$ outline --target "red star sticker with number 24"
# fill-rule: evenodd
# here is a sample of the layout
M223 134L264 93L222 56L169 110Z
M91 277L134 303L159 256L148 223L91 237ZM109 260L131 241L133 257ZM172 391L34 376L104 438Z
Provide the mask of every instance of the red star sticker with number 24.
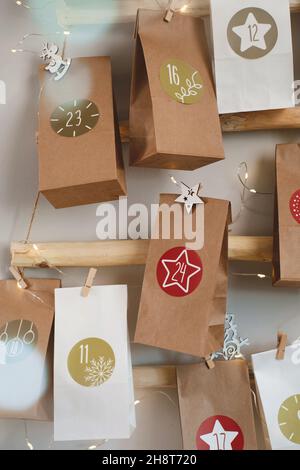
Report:
M158 281L162 289L169 294L177 297L190 294L196 288L200 282L202 277L202 264L200 259L196 252L182 247L174 248L166 252L161 258L158 264L157 271L157 275Z

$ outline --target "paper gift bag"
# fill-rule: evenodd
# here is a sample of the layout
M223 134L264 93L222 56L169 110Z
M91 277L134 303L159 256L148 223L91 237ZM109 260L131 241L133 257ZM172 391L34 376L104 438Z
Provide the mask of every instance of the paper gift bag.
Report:
M233 360L229 361L216 361L214 369L208 369L205 363L177 367L177 377L180 411L184 450L255 450L257 447L253 412L251 398L251 392L247 364L245 360Z
M220 124L212 80L209 56L202 19L175 14L170 23L164 22L164 12L139 10L137 18L136 33L136 47L134 59L130 108L130 156L132 165L150 167L190 170L224 159L224 154Z
M285 348L285 360L276 360L276 350L252 355L252 359L257 391L261 410L261 416L264 423L265 437L267 442L273 450L300 450L300 344L296 344Z
M86 298L81 296L81 288L69 288L56 291L55 350L54 375L54 436L56 441L107 439L118 439L129 438L135 426L135 415L131 361L127 333L127 286L104 286L102 287L93 287Z
M227 291L228 234L227 227L230 216L229 201L206 198L202 198L205 202L204 248L198 250L188 249L186 245L188 241L185 237L180 218L174 216L173 231L170 238L164 239L161 232L159 238L150 241L135 337L135 342L198 356L203 357L223 347ZM160 201L160 210L164 207L176 207L181 215L186 210L184 205L174 202L178 196L174 195L162 195ZM174 233L182 232L181 239L175 238Z
M300 254L299 250L300 240L300 146L297 144L282 144L277 146L276 151L276 183L275 200L274 223L273 265L273 282L275 286L291 286L300 287Z
M47 72L43 71L42 76L42 89L40 102L38 147L39 153L39 189L55 208L60 208L113 200L126 194L126 188L118 123L116 112L114 108L110 57L91 57L73 59L70 68L62 80L55 81L48 76Z
M0 281L0 417L48 421L53 419L52 380L52 371L53 349L51 332L53 323L54 309L54 289L60 286L60 280L42 279L28 279L29 289L20 289L15 280L8 280Z
M292 86L294 79L289 0L211 0L211 16L213 36L215 75L219 113L225 113L294 107L294 101Z

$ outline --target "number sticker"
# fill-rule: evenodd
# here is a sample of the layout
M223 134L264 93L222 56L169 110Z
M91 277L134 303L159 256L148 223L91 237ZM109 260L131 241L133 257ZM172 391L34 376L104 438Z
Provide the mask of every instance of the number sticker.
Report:
M203 270L202 263L197 253L192 250L188 250L184 247L175 247L164 254L160 259L157 266L157 279L160 286L167 294L178 297L189 295L197 288L201 281Z
M226 416L218 415L210 417L203 422L199 428L196 437L196 445L198 450L243 450L244 446L244 439L242 431L239 425L233 420Z
M76 99L58 106L52 114L50 120L51 126L57 135L65 137L77 137L91 131L98 123L100 116L99 110L95 103L94 103L89 100L76 100Z
M202 95L204 86L203 85L203 81L198 71L189 65L177 59L170 59L161 66L160 75L160 81L165 92L176 101L182 104L193 104L198 102Z
M278 424L281 431L284 436L290 441L296 444L300 444L300 394L296 394L286 399L281 405L278 414Z
M262 9L258 8L245 8L236 13L230 21L227 30L227 37L231 48L240 56L246 59L258 59L268 54L276 45L278 37L278 29L275 20L269 13Z
M38 337L38 332L36 327L33 322L22 319L21 319L8 322L0 328L0 366L12 364L22 361L32 353L37 345Z
M115 365L115 355L110 345L102 339L96 338L88 338L82 340L73 347L68 356L68 369L70 374L74 381L83 386L90 387L100 386L110 379L114 371Z

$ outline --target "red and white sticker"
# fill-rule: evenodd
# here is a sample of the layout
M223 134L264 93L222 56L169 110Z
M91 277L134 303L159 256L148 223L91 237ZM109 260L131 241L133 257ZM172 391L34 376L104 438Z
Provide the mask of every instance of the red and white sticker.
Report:
M243 450L244 446L244 437L241 429L237 423L229 417L220 415L216 415L208 418L201 425L197 433L196 440L197 450Z
M160 286L168 295L179 297L189 295L197 288L201 281L203 273L203 268L201 260L197 253L193 250L189 250L184 247L176 247L167 251L160 259L157 266L157 279Z
M296 222L300 224L300 189L293 194L290 200L290 210L293 217L296 221Z

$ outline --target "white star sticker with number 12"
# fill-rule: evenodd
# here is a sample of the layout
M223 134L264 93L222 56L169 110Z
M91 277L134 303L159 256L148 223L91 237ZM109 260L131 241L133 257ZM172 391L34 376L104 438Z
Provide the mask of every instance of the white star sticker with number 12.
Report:
M204 441L205 443L209 445L209 450L232 450L232 443L239 433L235 431L228 431L224 429L219 420L216 420L214 427L211 433L200 436L200 439Z
M257 19L253 13L249 13L249 14L244 25L233 27L233 32L238 35L241 39L241 44L240 48L241 52L245 52L252 47L256 47L265 51L267 47L265 40L265 36L271 28L271 24L258 23Z

